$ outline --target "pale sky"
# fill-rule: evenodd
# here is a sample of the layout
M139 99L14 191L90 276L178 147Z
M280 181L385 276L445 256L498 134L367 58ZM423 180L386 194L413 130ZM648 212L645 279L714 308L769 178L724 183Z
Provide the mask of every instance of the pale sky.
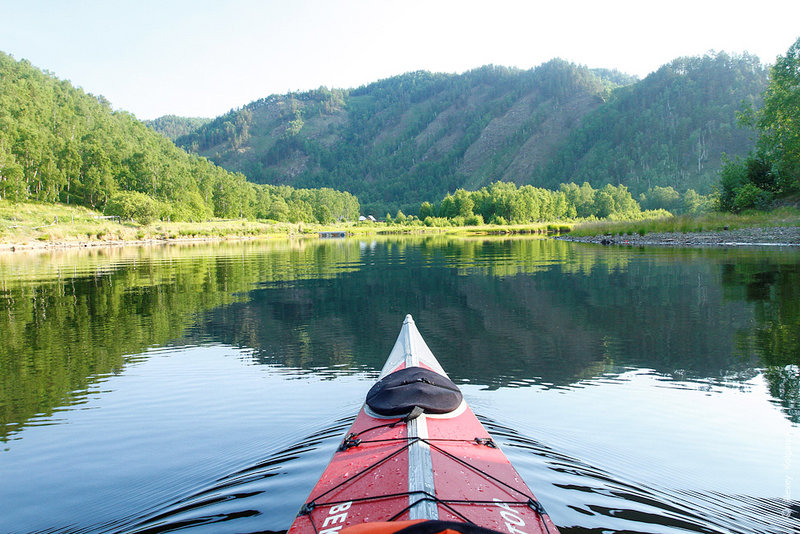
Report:
M711 0L602 0L487 0L480 2L469 0L216 0L0 0L0 50L53 73L92 94L105 96L115 109L130 111L143 120L167 114L214 117L268 95L326 87L351 88L413 70L459 73L488 64L529 69L556 57L591 67L613 68L643 77L676 57L701 55L712 50L754 54L770 64L800 37L800 0L725 1Z

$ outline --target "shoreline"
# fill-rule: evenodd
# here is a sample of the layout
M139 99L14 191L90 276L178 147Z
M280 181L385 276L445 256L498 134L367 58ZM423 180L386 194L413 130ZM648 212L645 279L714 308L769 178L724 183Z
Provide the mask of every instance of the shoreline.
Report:
M68 241L12 243L0 243L0 254L27 251L45 251L75 249L84 248L88 249L107 248L116 248L130 246L142 247L146 246L180 244L211 243L230 241L249 241L273 239L280 237L276 236L233 236L199 237L153 238L137 240L109 240L87 241Z
M729 230L679 233L680 232L649 233L641 236L637 233L618 235L573 236L568 234L549 236L553 239L571 242L605 245L628 246L652 246L689 248L722 247L800 247L800 226L777 226L775 227L751 227ZM86 249L157 246L162 245L211 243L268 240L285 238L318 239L318 234L276 234L255 235L229 235L194 237L157 237L142 239L113 239L101 240L29 241L18 243L0 243L0 254L28 251L47 251L85 248ZM362 235L348 232L346 237Z
M800 226L777 226L775 227L752 227L728 230L678 233L649 233L641 236L637 233L620 235L572 236L567 234L554 238L566 241L606 245L629 246L651 246L693 248L713 247L800 247Z

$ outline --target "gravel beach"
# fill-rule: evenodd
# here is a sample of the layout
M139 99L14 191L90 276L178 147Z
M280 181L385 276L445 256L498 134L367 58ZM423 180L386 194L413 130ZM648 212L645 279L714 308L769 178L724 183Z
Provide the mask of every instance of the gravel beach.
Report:
M800 246L800 227L796 226L789 227L747 228L733 230L681 233L650 233L643 236L635 233L630 235L603 235L584 237L565 235L555 238L567 241L614 245L698 247L772 246L787 246L796 247Z

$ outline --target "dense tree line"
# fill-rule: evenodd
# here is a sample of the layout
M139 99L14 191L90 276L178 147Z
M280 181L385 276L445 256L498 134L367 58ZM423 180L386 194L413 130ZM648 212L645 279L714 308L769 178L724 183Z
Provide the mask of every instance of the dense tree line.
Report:
M475 225L486 223L504 225L554 221L579 218L589 218L636 219L642 216L641 207L624 185L616 186L608 184L597 190L586 182L579 186L575 183L561 184L558 190L550 190L527 185L518 187L513 183L498 181L476 191L458 189L452 194L448 194L435 204L424 202L420 205L417 219L428 225L466 224ZM399 222L407 221L406 215L400 211L392 221ZM654 205L654 209L662 208Z
M741 123L758 131L759 137L756 147L743 159L729 160L720 172L719 195L719 206L721 210L737 212L749 208L768 208L776 197L783 197L800 192L800 37L770 70L769 84L763 95L763 106L759 108L746 107L740 116Z
M714 194L700 195L693 189L688 189L682 194L671 186L662 187L656 186L652 188L649 188L646 192L639 195L638 201L641 207L646 210L655 210L662 209L674 214L690 214L695 215L714 210Z
M93 96L22 61L0 53L0 199L12 201L33 201L75 203L145 222L158 218L174 220L204 220L210 218L258 217L286 221L313 221L328 222L338 218L352 220L359 215L359 204L354 196L329 189L307 190L252 184L243 174L229 172L201 157L188 154L125 111L113 111L106 98Z

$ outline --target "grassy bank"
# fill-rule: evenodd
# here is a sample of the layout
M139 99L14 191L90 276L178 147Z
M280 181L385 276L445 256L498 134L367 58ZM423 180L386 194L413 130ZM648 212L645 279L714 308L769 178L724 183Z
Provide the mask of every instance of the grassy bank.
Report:
M650 233L682 233L733 230L754 227L766 227L800 226L800 210L792 207L786 207L767 212L750 212L739 214L713 212L695 216L686 215L637 221L596 221L576 224L573 228L571 235L579 237L603 235L646 235Z
M785 207L769 212L755 212L743 214L710 213L699 216L681 216L632 221L609 221L541 223L518 225L497 225L428 227L418 222L411 224L389 224L381 222L342 223L331 225L242 220L213 220L201 222L157 222L147 225L105 217L99 212L80 207L41 203L11 203L0 200L0 247L23 246L31 247L96 245L150 241L218 239L246 239L255 238L316 236L323 231L344 231L351 236L418 234L477 235L548 235L571 232L574 236L625 235L671 232L678 233L729 230L751 227L800 226L800 210L794 207Z
M215 220L200 222L157 222L147 225L141 225L134 222L104 217L101 213L84 208L56 204L22 203L14 204L2 201L0 205L0 244L12 245L83 244L108 244L119 242L154 240L240 238L263 236L281 236L301 234L307 230L306 224L272 223L261 221L235 220Z
M542 234L569 231L570 226L543 223L504 226L488 225L465 227L429 227L421 224L411 225L388 224L380 222L343 223L328 225L242 220L214 220L199 222L169 222L159 221L146 225L105 217L99 212L78 206L44 203L11 203L0 200L0 246L7 248L14 246L31 247L97 245L159 240L228 239L317 236L321 231L345 231L348 235L419 234L450 234L473 235L510 234Z

